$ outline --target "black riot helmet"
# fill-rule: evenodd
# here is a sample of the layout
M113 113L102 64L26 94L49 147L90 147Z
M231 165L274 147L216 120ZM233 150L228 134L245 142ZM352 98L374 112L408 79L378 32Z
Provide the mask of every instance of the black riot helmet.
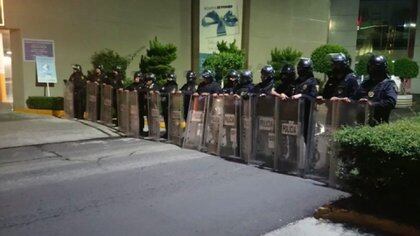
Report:
M137 83L141 81L143 77L143 74L139 71L138 71L134 73L134 77L132 78L134 78L134 82L138 82ZM135 80L139 79L138 80L138 81Z
M122 71L122 67L118 65L114 67L113 70L115 72L121 73Z
M77 64L73 64L75 65L72 65L72 69L78 72L81 72L82 70L82 69L81 65Z
M175 74L173 73L169 73L166 75L166 79L169 81L176 81L177 78Z
M271 65L268 65L264 66L261 70L261 78L263 81L267 79L271 79L274 78L275 71L273 67Z
M385 57L380 55L379 56L375 55L371 55L373 56L369 59L368 66L368 73L370 77L371 78L375 80L382 80L386 78L387 77L388 69L388 65L387 61Z
M280 76L280 80L284 83L288 83L293 82L296 78L296 74L295 67L293 65L287 64L281 68Z
M228 81L229 83L229 81L232 82L237 82L239 79L240 75L238 71L234 70L230 70L228 73L227 77Z
M154 83L156 81L156 77L155 74L151 73L147 73L145 76L145 81L148 82L152 81Z
M301 58L298 63L297 68L298 75L301 77L308 77L313 76L313 63L311 59L307 58Z
M104 66L102 65L98 65L94 68L96 69L100 69L98 70L102 71L104 70Z
M207 69L203 71L201 77L202 75L202 77L207 83L211 83L214 82L214 78L215 76L213 72L211 70Z
M343 73L350 68L350 61L348 57L345 54L341 53L331 53L329 55L331 63L332 71L334 73Z
M186 75L186 79L188 83L195 83L197 77L196 73L190 70L188 71L187 71Z
M253 78L253 74L252 71L248 70L243 71L240 75L239 82L239 84L243 85L247 84L252 83Z

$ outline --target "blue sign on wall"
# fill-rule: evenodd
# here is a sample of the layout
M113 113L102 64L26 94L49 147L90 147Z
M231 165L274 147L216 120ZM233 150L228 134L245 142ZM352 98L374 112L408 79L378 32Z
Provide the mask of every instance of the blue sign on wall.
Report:
M24 60L27 61L35 61L35 57L38 56L54 57L54 41L50 40L27 39L26 39L23 39L24 53Z

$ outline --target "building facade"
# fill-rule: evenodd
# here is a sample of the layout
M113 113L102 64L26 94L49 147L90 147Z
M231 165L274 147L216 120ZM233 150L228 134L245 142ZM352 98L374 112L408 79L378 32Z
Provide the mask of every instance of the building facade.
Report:
M0 50L3 78L0 87L3 87L0 98L2 102L13 102L13 106L17 108L24 107L28 96L45 96L45 86L36 83L36 67L34 61L25 60L24 39L46 40L52 42L57 74L57 83L50 88L52 96L62 96L64 81L72 72L71 65L75 63L81 64L85 72L91 68L90 59L95 52L107 48L112 49L123 55L128 55L143 47L148 47L148 42L156 36L161 41L174 44L178 47L177 58L173 64L179 79L179 84L184 82L183 75L187 69L199 69L200 14L200 5L207 1L221 4L229 0L127 0L123 1L105 0L76 0L68 1L46 0L3 0L4 24L1 28L1 40L3 52ZM376 2L378 9L387 1L367 0L241 0L241 28L240 35L242 48L246 51L248 67L258 74L259 69L270 60L270 51L276 47L280 48L290 46L303 52L303 56L308 57L315 48L326 43L339 44L347 48L354 59L363 47L359 43L364 35L360 33L361 10ZM420 34L416 29L418 8L417 1L407 0L407 6L411 8L415 7L415 15L410 18L408 33L404 31L402 37L408 37L409 47L404 51L403 45L399 55L406 55L420 60ZM139 56L129 65L127 73L130 77L138 68ZM412 93L420 93L420 82L413 80ZM382 17L379 13L372 12L375 19ZM374 42L369 49L375 53L375 46ZM387 5L388 12L385 17L392 13ZM393 50L382 46L382 50Z

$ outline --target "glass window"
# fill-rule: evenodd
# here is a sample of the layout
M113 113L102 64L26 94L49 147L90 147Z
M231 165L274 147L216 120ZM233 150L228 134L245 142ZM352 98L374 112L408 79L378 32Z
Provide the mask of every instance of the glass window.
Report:
M417 14L417 0L360 0L360 7L358 20L357 49L357 55L361 55L372 52L375 53L388 55L389 57L394 59L402 57L413 56Z

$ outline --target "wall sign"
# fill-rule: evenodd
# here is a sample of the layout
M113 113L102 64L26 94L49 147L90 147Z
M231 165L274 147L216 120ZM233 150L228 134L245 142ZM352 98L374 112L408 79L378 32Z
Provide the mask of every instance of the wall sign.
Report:
M208 55L212 54L213 52L217 52L217 42L226 41L230 43L236 40L236 45L241 49L242 36L243 0L200 0L199 7L200 7L199 32L199 45L200 67Z
M35 61L35 57L38 56L54 57L54 41L52 40L27 39L23 39L24 57L24 61L31 62L31 61Z
M56 69L55 66L55 58L51 57L40 56L36 56L36 62L37 78L37 82L40 83L57 83Z

